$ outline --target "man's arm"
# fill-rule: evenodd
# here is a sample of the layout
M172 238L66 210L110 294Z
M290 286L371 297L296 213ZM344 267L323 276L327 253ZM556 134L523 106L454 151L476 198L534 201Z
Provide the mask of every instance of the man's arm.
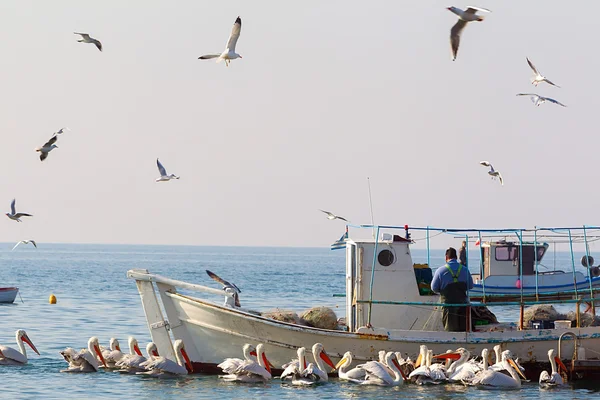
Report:
M431 288L433 292L439 294L440 289L441 279L440 274L441 276L440 269L439 267L435 272L431 284Z

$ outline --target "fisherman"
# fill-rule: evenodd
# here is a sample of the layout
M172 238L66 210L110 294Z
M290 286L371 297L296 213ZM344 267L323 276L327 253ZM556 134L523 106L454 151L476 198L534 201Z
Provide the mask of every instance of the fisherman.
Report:
M462 245L459 251L458 256L458 260L460 264L464 267L467 267L467 256L466 245L466 241L462 241Z
M435 273L431 285L432 291L441 295L441 302L448 304L465 304L469 302L468 295L468 290L473 288L473 281L470 273L468 269L457 261L457 250L451 247L446 250L445 256L446 264L438 268ZM443 307L442 320L446 331L459 332L466 332L466 315L467 307Z

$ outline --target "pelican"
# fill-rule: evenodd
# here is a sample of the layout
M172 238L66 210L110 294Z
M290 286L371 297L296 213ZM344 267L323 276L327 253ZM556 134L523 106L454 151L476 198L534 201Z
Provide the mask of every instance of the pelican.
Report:
M34 245L35 248L37 248L37 245L35 241L33 240L22 240L18 242L14 246L11 251L14 251L20 244L24 244L26 245L30 243Z
M297 349L297 359L294 359L290 362L283 365L282 368L284 370L280 377L281 380L289 379L293 379L294 375L299 373L307 368L306 357L305 352L306 354L306 350L303 346Z
M533 93L519 93L515 96L530 96L531 101L537 106L539 106L547 101L561 106L563 107L567 107L567 106L554 99L547 97L541 96L537 94Z
M464 11L456 7L452 6L447 8L450 11L457 15L459 18L455 25L451 29L450 36L450 40L452 52L452 60L455 61L460 43L460 38L461 34L468 22L479 21L483 21L484 17L476 14L477 11L486 12L492 12L487 9L470 6Z
M502 356L501 345L497 345L492 348L494 349L496 362L493 364L489 366L489 369L509 375L508 371L506 370L504 365L502 362ZM525 369L519 364L518 359L514 360L515 364L520 371L520 372L524 373Z
M14 220L18 222L22 222L20 218L24 216L26 216L31 217L32 215L31 214L23 213L16 213L15 205L16 203L16 199L13 199L11 203L11 213L6 213L7 217L12 220Z
M421 384L431 380L430 374L430 370L427 362L428 358L428 350L426 345L421 345L419 355L416 361L415 366L416 368L409 374L408 378L414 382Z
M334 366L338 371L338 375L339 379L359 383L365 379L366 375L366 370L359 367L356 367L352 369L347 371L347 368L349 368L353 361L353 355L351 351L344 352L342 359Z
M272 378L270 364L264 352L264 345L261 343L256 346L257 363L253 360L244 360L237 368L227 375L222 376L223 380L230 381L250 383L266 382Z
M348 222L347 219L332 213L331 212L320 209L319 211L320 211L326 214L328 219L331 220L339 219L340 220Z
M472 360L469 360L470 356L470 352L463 348L459 348L454 352L438 355L433 358L455 359L456 360L447 370L447 377L450 382L459 382L470 381L474 378L476 374L482 370L482 366ZM487 362L488 350L484 349L482 352L482 357L486 358Z
M532 84L535 86L542 82L545 82L556 87L560 88L561 87L555 84L539 73L539 72L530 60L526 57L528 63L534 74L534 76L531 80Z
M101 351L104 358L106 362L106 368L112 369L116 368L116 363L125 355L121 351L119 341L115 338L111 338L109 342L109 349L101 347Z
M311 385L316 383L327 382L328 380L328 375L325 371L326 368L323 361L329 365L334 370L335 366L325 351L321 343L315 343L312 348L312 352L315 363L309 363L307 367L303 370L297 370L293 376L292 384L297 385Z
M133 374L142 371L146 371L146 369L140 365L148 360L151 360L159 356L156 344L152 342L148 343L146 347L147 358L141 355L138 345L136 340L134 347L134 351L138 354L130 354L124 355L124 357L116 363L116 366L120 368L119 372Z
M246 361L254 361L253 356L257 356L256 348L252 345L247 343L242 348L244 359L234 358L228 358L224 360L224 361L217 365L217 367L223 370L226 374L230 374L237 369L240 365Z
M427 350L427 365L429 368L430 373L431 383L438 384L444 381L447 381L446 368L444 364L435 363L437 364L432 364L433 356L433 350ZM430 383L427 379L424 383Z
M6 346L0 345L0 365L22 365L27 364L28 360L26 350L23 342L27 343L32 349L35 353L40 354L24 330L20 329L16 331L16 341L20 351L18 351L10 347Z
M240 307L239 295L241 291L236 285L225 280L221 278L212 272L206 269L206 273L214 280L222 284L223 286L223 290L228 293L232 294L232 296L225 296L225 306L234 307Z
M366 378L358 383L363 385L396 386L402 384L406 381L406 377L402 371L398 363L396 354L393 352L388 352L385 357L385 361L393 373L393 377L388 371L385 365L377 361L370 361L359 366L359 368L364 369L366 373Z
M35 149L36 152L40 152L40 161L44 161L48 156L49 152L56 148L59 148L55 144L58 138L56 135L54 135L42 146Z
M167 174L166 170L162 164L160 162L158 157L156 161L158 169L161 176L154 181L158 182L169 181L173 179L180 179L180 177L173 174Z
M231 60L243 57L234 51L241 32L241 18L238 16L234 24L229 38L227 43L226 48L221 54L211 54L200 56L199 59L208 59L217 58L216 62L218 63L224 60L227 67Z
M557 370L557 362L559 367L566 371L567 369L566 367L558 357L555 357L555 352L553 348L548 351L548 355L551 366L551 371L550 375L545 369L540 375L539 379L539 383L540 387L545 388L549 388L563 385L564 383L563 378Z
M398 363L399 363L402 370L407 377L411 372L415 370L415 366L410 357L403 359L402 356L401 352L395 352L396 356Z
M175 355L177 363L164 357L160 356L139 365L147 369L147 372L139 372L136 374L143 374L158 377L170 377L180 375L188 375L188 369L186 369L186 364L190 372L193 371L193 367L185 349L183 341L179 339L174 342Z
M79 33L75 32L73 33L81 36L81 39L78 40L78 42L89 43L93 43L98 49L98 50L102 52L102 45L100 41L96 39L90 37L89 34L85 33Z
M520 374L523 379L527 379L525 377L513 360L510 350L505 350L501 356L502 363L505 369L509 372L510 376L504 374L490 369L486 369L477 374L473 380L468 384L472 386L477 386L484 389L519 389L521 386ZM484 358L484 366L488 361Z
M78 352L72 348L68 348L60 352L63 357L69 364L68 368L59 372L98 372L98 363L96 356L100 359L103 365L107 367L105 360L100 349L98 337L91 337L88 341L88 348Z
M496 178L498 178L502 186L503 184L503 180L502 176L499 171L496 171L490 162L486 161L479 161L482 166L490 167L490 169L488 173L491 177L492 180Z

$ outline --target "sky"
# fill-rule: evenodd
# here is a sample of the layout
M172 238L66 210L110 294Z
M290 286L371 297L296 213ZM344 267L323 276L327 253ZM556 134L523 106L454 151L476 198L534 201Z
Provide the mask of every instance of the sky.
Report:
M344 232L344 222L327 220L319 209L331 210L357 224L371 222L367 176L371 185L374 220L376 224L470 228L598 225L595 149L600 141L595 134L598 81L592 75L600 66L597 44L597 19L600 3L588 3L585 11L565 19L564 0L531 0L514 5L484 0L476 5L493 10L483 22L470 23L464 30L457 60L451 61L448 32L457 19L442 1L210 1L16 1L0 2L1 55L0 127L4 140L0 155L4 174L0 192L0 206L8 213L11 199L17 198L17 210L35 215L19 223L3 218L0 241L9 242L32 238L39 242L269 246L327 246ZM243 22L236 51L244 57L226 65L198 59L200 55L222 51L238 14ZM64 125L70 128L43 163L34 150ZM560 88L531 85L526 56ZM568 106L564 108L548 103L536 108L527 98L514 96L520 92L534 92L555 98ZM157 184L156 157L181 180ZM479 161L488 159L504 176L505 186L490 179ZM86 32L103 43L103 53L90 44L78 43L74 32Z

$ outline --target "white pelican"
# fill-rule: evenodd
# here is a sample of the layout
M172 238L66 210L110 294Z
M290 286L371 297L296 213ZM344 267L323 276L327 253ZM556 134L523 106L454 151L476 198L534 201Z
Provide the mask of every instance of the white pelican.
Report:
M256 346L257 363L253 360L245 360L233 371L230 374L222 376L223 380L230 381L250 383L266 382L272 378L270 364L264 352L264 345L261 343Z
M183 341L179 339L174 342L175 355L177 363L164 357L160 356L139 365L147 369L147 372L138 372L138 374L143 374L158 377L170 377L180 375L188 375L188 369L186 369L186 364L190 372L193 371L193 367L185 349Z
M307 368L306 357L305 352L306 354L306 350L303 346L297 349L297 359L294 359L290 362L282 365L283 372L279 378L283 380L288 379L293 379L294 374L298 374L299 373Z
M30 243L34 245L35 248L37 248L37 245L35 241L33 240L22 240L18 242L17 242L15 246L13 247L11 251L14 251L20 244L24 244L26 245Z
M88 43L92 43L97 47L99 51L102 51L102 45L100 41L96 39L90 37L89 34L85 33L79 33L75 32L73 33L81 36L81 39L78 40L78 42Z
M98 356L105 367L106 367L106 363L100 349L99 342L97 337L91 337L88 341L88 349L84 349L78 352L72 348L68 348L61 352L60 353L69 364L69 366L66 370L62 370L59 372L98 372L98 362L95 356Z
M217 365L217 367L227 374L230 374L237 369L240 365L246 361L255 361L252 356L256 357L257 355L256 349L253 345L246 343L242 348L244 359L234 358L228 358L224 360L224 361Z
M498 178L502 186L503 184L503 180L502 176L499 171L495 170L491 163L487 161L479 161L482 166L490 167L490 169L488 172L489 176L490 175L492 180L496 178Z
M530 96L531 101L537 106L539 106L547 101L561 106L563 107L567 107L567 106L554 99L547 97L541 96L537 94L533 93L519 93L515 96Z
M23 342L27 343L32 349L35 353L40 354L29 338L27 334L24 330L20 329L16 331L16 341L20 351L0 344L0 365L22 365L27 364L28 360L26 350Z
M293 375L292 384L297 385L311 385L317 383L328 381L328 375L325 370L326 368L323 361L329 365L334 370L335 366L325 351L321 343L315 343L312 348L312 352L315 363L309 363L307 367L303 370L299 370Z
M468 22L479 21L483 21L484 17L480 15L476 15L477 11L486 12L492 12L487 9L470 6L464 11L456 7L452 6L447 8L450 11L457 15L459 18L455 25L451 28L450 37L451 48L452 50L453 61L456 59L458 50L460 43L460 37L463 30Z
M225 306L236 307L241 307L239 299L239 294L241 294L241 290L234 284L227 281L219 277L219 276L208 270L205 271L211 278L217 282L222 283L224 291L232 294L232 296L225 296Z
M18 222L23 222L19 219L24 216L29 216L29 217L33 216L31 214L23 213L16 213L15 204L17 199L13 199L11 203L11 213L6 213L7 217L12 220L14 220Z
M547 388L558 386L560 386L564 384L563 378L557 370L557 363L564 371L568 371L566 367L558 357L555 357L555 352L553 348L548 351L548 355L551 366L551 374L544 370L540 375L539 379L539 383L540 387Z
M56 135L54 135L42 146L35 149L36 152L40 152L40 161L44 161L48 156L49 152L55 148L59 148L55 144L58 138Z
M340 220L348 222L347 219L327 211L319 209L321 210L318 210L326 214L328 219L331 220L339 219Z
M143 356L139 353L139 348L136 340L134 351L139 354L127 354L120 360L115 365L120 368L119 373L129 373L131 374L147 370L140 365L148 360L151 360L159 356L156 344L150 341L146 346L147 358Z
M526 379L512 358L510 350L505 350L502 354L501 359L505 369L509 372L510 376L504 374L490 369L483 370L478 374L475 377L468 385L477 386L484 389L519 389L521 386L521 380L519 375ZM484 363L488 363L487 362L484 358Z
M454 359L458 358L446 371L448 380L451 382L459 382L470 381L474 378L476 374L482 370L482 366L473 360L469 360L470 356L470 352L463 348L459 348L454 352L435 356L434 358L439 358ZM482 352L482 356L487 360L489 350L485 349Z
M421 385L425 383L433 383L433 382L429 365L430 364L429 359L427 345L421 345L419 355L415 364L416 369L409 374L408 378L412 381L416 383Z
M375 361L370 361L359 366L359 368L364 369L366 373L366 378L358 383L365 385L392 386L396 386L404 383L407 379L401 369L394 352L388 352L385 358L385 362L389 367L393 373L393 377L388 371L385 364Z
M217 58L217 63L218 63L224 60L227 67L232 59L242 58L242 56L235 52L236 45L240 35L241 31L241 18L238 16L234 24L229 38L227 43L226 48L221 54L211 54L200 56L199 59L208 59Z
M526 57L528 63L530 67L534 73L534 77L531 80L532 84L535 86L542 82L545 82L556 87L560 88L561 87L555 84L539 73L539 72L530 60Z
M162 164L160 162L158 158L157 158L156 162L160 175L160 177L155 180L156 182L169 181L173 179L180 179L180 177L173 174L167 174L166 170Z
M111 338L109 342L109 349L101 347L101 351L104 358L106 362L107 368L112 369L116 368L116 363L125 355L121 351L119 341L115 338Z
M339 362L334 366L338 371L338 375L339 379L344 380L360 383L360 381L365 380L366 375L366 371L360 367L356 367L352 369L347 371L347 368L349 368L353 361L353 355L351 351L347 351Z
M444 381L447 381L446 370L446 365L438 363L432 364L433 356L433 350L428 350L427 355L427 364L429 368L430 372L431 383L438 384Z
M502 356L501 345L497 345L493 347L493 349L495 353L495 358L496 362L493 364L490 363L489 369L509 375L508 371L506 370L504 365L502 362ZM519 364L518 359L514 360L515 364L522 374L526 370Z

